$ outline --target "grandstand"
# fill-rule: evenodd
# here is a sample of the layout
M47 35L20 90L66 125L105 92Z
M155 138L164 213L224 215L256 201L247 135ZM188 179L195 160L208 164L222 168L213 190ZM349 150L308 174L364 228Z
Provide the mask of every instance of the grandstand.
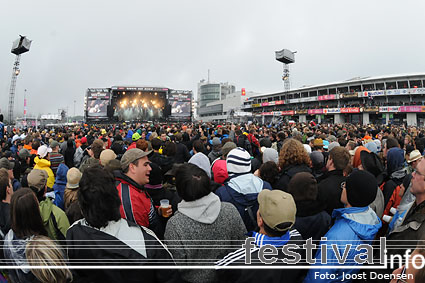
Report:
M283 116L287 119L304 122L315 119L320 123L342 123L346 122L368 124L405 124L413 126L425 126L425 105L424 101L425 89L425 72L415 74L391 75L386 76L355 78L344 81L303 87L285 92L283 91L252 96L252 103L243 105L244 111L252 112L255 119L264 122L268 122L277 117Z

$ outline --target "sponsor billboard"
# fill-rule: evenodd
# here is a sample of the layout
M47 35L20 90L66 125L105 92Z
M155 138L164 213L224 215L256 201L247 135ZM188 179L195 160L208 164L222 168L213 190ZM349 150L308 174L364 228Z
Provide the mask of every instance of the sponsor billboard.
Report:
M349 107L347 108L341 108L340 111L342 113L360 113L360 108L358 107Z

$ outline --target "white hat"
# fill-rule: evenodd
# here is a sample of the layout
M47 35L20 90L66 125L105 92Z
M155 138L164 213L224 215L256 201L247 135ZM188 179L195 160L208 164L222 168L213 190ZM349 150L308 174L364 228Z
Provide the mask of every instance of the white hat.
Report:
M311 154L312 150L310 145L307 144L303 144L304 147L308 154Z
M37 155L41 156L40 157L40 158L44 158L48 153L52 152L52 149L46 146L47 145L43 145L39 147L37 151Z
M12 139L12 143L14 143L16 140L21 139L19 135L15 134L17 135L14 135Z
M422 158L422 156L419 150L413 150L410 154L409 156L408 163L414 162L415 161L421 158Z
M251 171L251 158L250 154L244 149L239 147L238 148L232 149L227 156L226 162L227 168L229 175L236 174L241 174L250 173Z

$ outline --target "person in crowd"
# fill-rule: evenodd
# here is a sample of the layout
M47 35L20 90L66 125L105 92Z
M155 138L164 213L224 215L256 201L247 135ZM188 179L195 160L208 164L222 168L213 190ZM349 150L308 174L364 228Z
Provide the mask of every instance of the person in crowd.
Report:
M342 147L335 147L329 152L329 156L328 160L326 164L327 173L318 184L318 199L324 206L325 211L331 216L334 209L342 208L343 206L340 200L341 198L341 185L345 180L343 173L343 171L347 166L349 164L350 156L347 149Z
M103 145L104 147L103 141L99 139L95 139L97 140L94 140L91 146L87 148L88 158L84 159L84 156L79 169L82 173L83 173L85 169L86 169L92 166L96 166L100 164L100 155L103 150L104 150Z
M177 133L176 135L175 133L176 152L175 159L175 163L179 164L181 163L188 162L190 158L191 157L187 148L183 143L183 137L182 133Z
M30 266L44 266L47 268L31 268L31 273L37 278L39 282L46 283L67 283L73 281L73 276L71 272L68 268L50 268L57 266L67 266L66 256L63 250L53 241L47 237L42 235L37 235L28 241L25 251L26 260Z
M226 163L229 176L228 180L219 188L215 192L222 202L231 202L236 207L244 222L248 231L255 229L257 223L255 217L258 208L257 195L264 189L271 189L271 185L258 177L251 173L251 165L250 156L248 152L242 148L238 147L230 151L227 156Z
M15 269L9 269L8 276L12 282L36 282L36 278L28 267L28 263L25 255L26 247L31 238L38 235L47 236L47 232L44 227L37 199L33 191L27 188L21 188L12 195L10 206L10 210L11 228L5 237L4 242L4 256L6 260L9 260L9 264L20 268Z
M15 191L21 187L21 183L16 179L15 180L13 170L14 166L14 162L9 161L6 157L2 157L4 158L0 158L0 168L2 168L6 169L9 175L10 180L11 180L14 191Z
M173 265L174 261L168 250L152 231L131 221L122 218L120 211L121 203L113 176L98 165L86 169L83 174L78 195L78 199L84 218L74 223L69 229L66 236L67 252L71 266L74 259L89 263L98 262L103 264L122 265L141 265L164 264ZM175 269L133 269L124 271L114 268L109 269L76 269L77 276L84 282L133 282L141 280L145 282L177 282L178 275ZM131 149L125 153L136 151L140 149ZM109 249L110 245L114 245L115 249Z
M9 174L5 168L0 168L0 196L1 200L0 205L0 239L4 239L4 237L10 229L11 224L10 213L10 206L11 198L13 194L13 187L10 179Z
M315 265L321 265L322 269L310 269L304 282L328 282L328 279L321 279L320 274L332 274L336 275L335 282L343 280L343 271L346 274L357 274L360 269L330 269L326 265L334 266L339 265L336 255L332 248L332 244L337 244L339 256L344 255L347 245L350 244L348 253L344 265L359 265L353 259L362 252L355 248L362 244L371 244L382 225L381 220L369 206L376 198L376 191L377 183L375 177L367 171L357 170L350 175L342 185L341 201L344 205L344 208L335 209L331 215L335 220L334 225L325 235L326 240L321 240L320 244L327 244L327 264L321 264L322 251L319 249L315 257L316 261ZM350 282L345 279L344 282Z
M194 155L190 158L189 163L194 164L203 169L210 179L211 179L211 166L209 158L202 151L204 147L200 141L196 140L193 144L194 148L193 149Z
M260 280L263 282L301 282L304 274L302 270L298 269L278 269L279 265L283 265L282 259L288 259L288 256L281 251L287 245L297 245L300 247L305 243L300 234L293 226L296 221L296 206L293 197L289 194L279 190L272 190L264 189L258 196L259 209L256 215L256 220L258 224L259 230L249 232L248 235L254 239L253 248L249 250L252 267L251 269L232 269L220 271L220 282L257 282ZM275 269L256 269L255 266L264 265L259 260L259 249L265 245L271 245L277 248L278 253L273 255L279 260L272 264ZM246 250L243 248L229 254L222 259L216 262L216 268L232 265L244 265L247 254ZM300 255L305 258L305 252L300 248L292 250Z
M410 190L416 199L406 206L408 207L402 211L398 211L393 217L389 227L390 230L386 239L393 242L392 249L388 249L388 254L404 254L405 250L408 245L416 245L418 240L425 235L425 167L425 161L423 158L419 163L415 171L412 173L412 177Z
M149 144L148 143L144 138L140 138L136 143L136 148L138 148L144 151L148 151Z
M425 241L423 237L418 243L415 250L410 254L409 263L408 265L404 265L395 270L392 274L394 275L394 279L391 280L390 283L398 283L402 282L413 283L418 283L425 282L425 268L417 269L413 264L413 260L416 266L416 267L420 267L423 263L420 257L425 258ZM402 279L397 279L397 276L402 276L404 273L406 280Z
M277 181L279 170L276 163L272 161L268 161L264 163L263 163L259 169L253 174L258 177L259 177L264 181L269 182L267 183L271 184Z
M121 170L114 172L117 186L118 194L121 200L120 212L122 217L141 226L147 227L154 231L160 231L162 227L158 227L158 213L157 213L151 198L144 188L143 186L149 183L149 176L151 171L150 162L147 156L151 153L150 151L146 152L141 151L140 149L135 148L129 150L122 156L121 163ZM171 209L167 212L167 217L173 213Z
M274 189L278 189L280 190L287 191L287 187L291 178L297 173L302 172L306 172L310 173L312 172L310 168L311 162L310 158L307 153L302 144L298 140L292 139L287 139L282 146L279 155L279 169L280 167L279 179L272 185Z
M331 222L331 216L325 211L322 203L317 199L318 195L318 188L317 181L311 173L301 172L295 175L288 184L288 191L293 197L295 201L297 209L294 227L302 235L303 239L307 239L311 238L314 240L319 240L329 229Z
M161 148L162 144L161 140L157 138L154 139L153 138L151 142L152 146L152 152L149 156L149 161L153 163L155 163L160 166L165 175L166 169L162 169L164 168L162 167L170 169L172 166L172 161L165 156L160 153Z
M245 226L237 210L232 204L225 202L221 202L218 196L211 192L210 179L207 175L204 170L192 164L183 164L176 170L176 184L177 192L182 199L178 205L178 209L174 216L171 217L167 224L165 232L165 241L174 257L180 264L189 265L197 265L201 259L208 259L212 262L221 258L232 250L228 248L213 248L226 244L239 245L243 243L246 231ZM195 269L197 270L180 270L181 277L186 282L217 282L217 276L216 271L212 269L204 270ZM210 247L196 249L193 245L201 247Z
M76 150L75 148L75 144L73 139L68 139L66 149L64 153L64 161L66 165L70 168L74 167L74 158Z
M61 240L65 239L66 232L70 225L67 217L63 210L58 207L52 203L51 199L45 197L47 186L48 175L44 170L34 169L28 174L28 184L30 188L35 194L39 203L40 211L43 223L49 237L50 238L56 240Z
M65 209L64 206L64 194L67 181L66 176L67 178L67 173L69 169L66 165L62 163L62 164L59 165L56 176L55 183L53 186L54 195L55 197L53 201L53 205L54 204L63 210Z
M50 144L51 151L49 155L49 161L51 162L51 166L50 166L55 176L56 176L56 172L59 166L59 164L64 163L64 156L60 153L59 152L59 143L55 140L53 140Z
M116 159L117 157L117 156L113 150L109 149L106 149L102 151L99 158L100 162L100 166L101 165L104 167L108 165L110 161Z
M80 140L81 145L78 147L77 148L74 155L74 166L78 168L80 167L84 154L88 146L87 138L86 137L82 137Z
M212 150L208 155L208 157L210 161L210 163L213 163L215 159L216 159L222 156L222 152L221 151L222 145L220 140L218 137L214 137L212 140Z
M51 148L50 148L45 145L39 147L37 151L37 155L34 159L35 164L34 169L38 169L43 170L48 174L47 185L47 186L50 191L53 187L55 180L54 174L51 168L50 169L51 164L49 160L49 156L52 151Z
M230 141L227 142L223 144L221 151L222 153L222 157L217 159L211 164L212 180L217 183L223 185L224 183L227 179L229 177L227 169L226 160L228 154L232 149L236 148L236 144Z

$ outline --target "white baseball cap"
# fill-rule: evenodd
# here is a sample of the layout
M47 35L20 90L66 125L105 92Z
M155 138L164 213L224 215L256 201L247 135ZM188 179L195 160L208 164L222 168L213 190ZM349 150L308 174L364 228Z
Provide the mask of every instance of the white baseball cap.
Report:
M40 158L44 158L48 153L52 152L52 149L46 146L47 145L43 145L39 147L37 151L37 155L41 156L40 157Z

